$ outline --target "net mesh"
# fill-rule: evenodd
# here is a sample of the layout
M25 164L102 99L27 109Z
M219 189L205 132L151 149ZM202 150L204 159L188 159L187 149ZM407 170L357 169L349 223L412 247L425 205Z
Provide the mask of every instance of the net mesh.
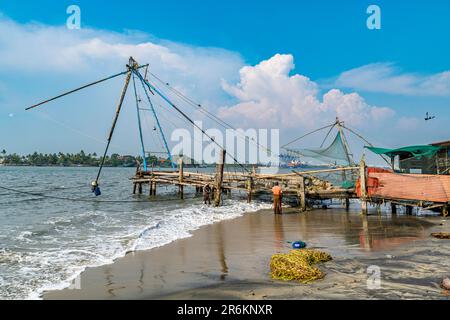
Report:
M337 135L334 140L328 147L319 149L289 149L288 152L295 154L308 158L314 159L320 162L329 164L342 165L350 165L349 156L347 153L340 131Z

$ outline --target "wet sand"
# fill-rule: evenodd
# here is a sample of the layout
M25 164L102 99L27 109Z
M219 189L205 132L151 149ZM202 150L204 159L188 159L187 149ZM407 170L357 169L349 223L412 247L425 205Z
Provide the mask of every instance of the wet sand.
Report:
M131 253L110 265L87 269L81 276L81 289L46 292L44 299L449 299L438 285L444 277L450 275L450 240L440 240L430 237L430 232L450 232L450 223L442 217L418 217L373 213L367 217L360 215L357 209L346 211L342 209L317 210L299 214L296 209L288 209L283 216L275 216L269 211L250 213L239 218L206 226L194 232L192 237L179 240L165 246L146 251ZM292 242L298 240L307 241L309 247L329 252L334 260L319 266L328 275L323 279L307 285L290 282L275 281L270 278L269 263L271 255L280 252L289 252ZM381 289L369 290L367 284L368 278L367 267L377 265L381 272Z

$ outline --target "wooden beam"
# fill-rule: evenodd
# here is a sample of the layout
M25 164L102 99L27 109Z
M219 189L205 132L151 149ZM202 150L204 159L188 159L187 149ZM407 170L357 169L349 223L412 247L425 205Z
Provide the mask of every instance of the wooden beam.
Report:
M306 196L305 185L305 181L304 177L301 177L300 182L298 186L298 195L300 203L300 209L302 212L306 211Z
M395 203L391 202L391 212L393 215L397 214L397 207Z
M307 175L320 173L324 173L342 171L346 171L357 170L361 168L358 166L353 166L351 167L346 167L331 169L320 170L306 171L299 172L299 171L292 170L295 174L300 175Z
M215 202L215 206L218 207L221 205L222 190L223 178L224 168L226 157L226 150L222 149L221 156L217 165L216 174L216 188Z
M361 160L359 168L360 184L361 192L361 196L360 200L361 202L362 212L363 214L367 214L367 195L366 176L366 166L364 156Z
M179 162L179 191L180 199L184 200L184 192L183 181L184 177L183 166L183 159L184 158L180 157Z

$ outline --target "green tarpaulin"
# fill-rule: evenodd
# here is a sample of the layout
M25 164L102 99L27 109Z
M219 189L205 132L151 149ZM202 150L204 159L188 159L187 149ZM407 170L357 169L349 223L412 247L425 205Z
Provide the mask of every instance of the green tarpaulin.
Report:
M423 156L430 157L434 156L442 147L438 147L429 145L422 145L418 146L412 146L395 149L388 149L384 148L370 147L364 147L375 153L380 155L384 154L390 157L394 157L398 155L403 156L401 155L405 155L408 157L414 157L414 158Z

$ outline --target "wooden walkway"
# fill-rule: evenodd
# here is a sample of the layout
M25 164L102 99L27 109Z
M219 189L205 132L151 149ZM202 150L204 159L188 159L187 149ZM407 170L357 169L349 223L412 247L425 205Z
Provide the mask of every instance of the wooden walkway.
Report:
M412 212L412 207L419 207L427 209L439 209L447 216L450 199L437 199L440 201L425 201L419 196L400 197L396 195L409 186L396 185L395 189L388 189L390 192L374 192L373 185L376 174L372 173L367 168L363 160L357 167L347 167L334 169L296 172L281 174L267 174L257 173L255 169L250 172L224 172L224 165L217 165L216 173L203 173L186 171L181 160L176 171L143 171L139 168L131 179L134 186L133 193L143 194L145 185L148 196L156 196L158 185L173 185L177 187L180 199L184 199L185 188L195 188L196 193L202 193L206 184L210 185L213 191L213 201L216 206L220 206L223 194L229 194L233 192L246 193L249 203L254 197L262 195L271 195L271 190L276 181L282 187L285 197L297 198L300 210L304 211L308 209L308 203L318 200L340 199L348 209L351 199L360 199L363 213L367 213L369 204L377 206L384 203L390 203L392 207L392 212L395 213L398 205L405 207L407 213ZM334 186L331 182L317 177L318 174L331 173L344 174L350 172L357 175L356 188L345 189L339 186ZM390 173L395 180L404 175ZM410 188L417 191L417 185ZM426 188L425 184L422 188Z

